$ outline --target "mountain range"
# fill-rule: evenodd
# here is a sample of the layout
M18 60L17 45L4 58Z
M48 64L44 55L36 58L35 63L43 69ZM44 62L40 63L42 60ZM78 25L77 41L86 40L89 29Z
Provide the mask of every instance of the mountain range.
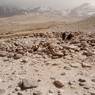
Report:
M95 6L89 3L85 3L71 10L69 14L70 16L79 17L85 17L94 16L95 14Z
M10 6L0 6L0 17L6 17L11 16L24 14L25 15L31 14L30 13L34 15L45 14L49 16L63 16L78 17L82 17L86 18L84 17L94 16L95 14L95 6L90 4L91 3L85 3L77 7L70 10L67 9L62 11L61 10L57 10L47 7L43 7L39 6L34 8L30 8L24 9L16 7Z
M17 7L11 6L0 6L0 17L7 17L17 15L24 14L25 10L21 9Z

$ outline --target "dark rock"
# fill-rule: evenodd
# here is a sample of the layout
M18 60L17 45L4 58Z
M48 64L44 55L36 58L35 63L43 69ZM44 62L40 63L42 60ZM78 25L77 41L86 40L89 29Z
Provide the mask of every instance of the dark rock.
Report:
M67 74L64 72L60 74L62 75L60 76L63 76Z
M18 92L17 95L24 95L22 93Z
M84 86L86 84L82 83L79 83L80 86Z
M53 84L58 88L62 88L64 86L62 82L58 81L54 81Z
M62 40L65 40L66 36L66 35L65 31L63 34L62 32Z
M20 61L23 63L27 63L27 61L25 60Z
M53 91L51 90L49 90L49 93L53 94Z
M86 51L82 53L84 54L82 55L88 56L92 56L93 54L93 53Z
M67 66L64 66L64 69L67 70L71 70L71 68Z
M62 34L62 40L71 40L73 36L71 32L67 32L67 31L63 33Z
M57 95L62 95L60 91L56 92L59 94Z
M32 48L33 52L36 52L38 50L39 46L33 46Z
M89 90L88 89L90 88L86 86L82 88Z
M39 80L38 78L37 82L41 82L40 78Z
M67 40L71 40L73 36L71 33L67 36Z
M94 95L95 95L95 92L93 92L89 94Z
M90 95L95 95L95 89L90 89L92 90L89 90Z
M77 81L82 82L86 82L86 80L84 79L80 79Z
M16 87L15 90L16 91L20 91L21 90L20 87Z

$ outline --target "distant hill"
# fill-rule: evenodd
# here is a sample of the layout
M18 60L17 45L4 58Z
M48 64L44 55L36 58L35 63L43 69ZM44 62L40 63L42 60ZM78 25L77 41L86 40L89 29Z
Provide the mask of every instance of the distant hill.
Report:
M69 29L71 29L75 31L82 31L91 32L95 32L95 16L91 16L93 17L90 17L86 19L72 23L67 26L71 28Z
M25 10L17 8L18 7L6 6L0 6L0 17L5 17L17 15L24 14Z
M71 10L68 9L60 10L53 9L49 7L44 7L40 6L29 8L21 9L23 8L12 6L0 6L0 17L7 17L17 15L23 15L21 14L26 15L30 15L28 14L35 15L44 15L51 16L55 16L59 17L58 16L62 17L62 16L66 17L70 17L74 18L72 17L77 18L85 18L95 15L95 6L92 5L88 3L85 3Z
M62 15L61 11L54 10L50 8L46 8L40 7L31 8L23 9L11 6L0 6L0 17L7 17L11 16L24 14L25 15L31 14L34 15L41 15L42 14L50 16L62 16Z
M51 8L47 7L34 7L36 8L25 9L28 10L26 12L27 16L28 14L35 15L41 15L54 16L63 16L62 12L58 10L55 10Z
M91 16L93 17L90 17L84 20L77 22L81 27L92 28L94 28L95 30L95 16Z
M90 4L91 3L85 3L75 8L70 11L69 16L80 17L85 17L83 18L88 17L95 15L95 6Z

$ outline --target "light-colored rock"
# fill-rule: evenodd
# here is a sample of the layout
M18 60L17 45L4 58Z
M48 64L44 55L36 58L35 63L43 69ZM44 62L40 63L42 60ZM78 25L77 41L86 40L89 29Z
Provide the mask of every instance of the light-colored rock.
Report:
M4 57L7 56L7 52L5 51L0 51L0 57Z
M19 82L18 85L21 89L21 90L32 89L37 87L38 85L36 81L27 79L21 79L23 80Z
M80 63L70 63L70 66L74 68L76 68L80 67Z
M85 67L91 68L92 65L90 63L84 62L81 64L83 68L87 68Z
M19 59L23 56L20 54L14 54L13 58L15 59Z
M33 95L42 95L42 92L40 91L37 91L33 92Z

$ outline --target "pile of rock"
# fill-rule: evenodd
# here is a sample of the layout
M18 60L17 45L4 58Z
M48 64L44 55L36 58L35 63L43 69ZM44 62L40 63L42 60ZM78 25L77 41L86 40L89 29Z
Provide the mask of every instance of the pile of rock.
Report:
M93 37L92 40L88 40L90 39L90 35L88 35L84 33L84 34L80 32L62 32L60 33L56 32L58 33L45 33L47 34L43 33L34 33L33 36L26 38L24 37L16 39L14 38L15 39L11 38L13 39L7 39L9 40L1 43L0 44L0 56L3 57L7 56L9 58L19 59L20 58L28 53L30 53L45 54L52 58L59 58L63 57L67 55L70 55L72 51L74 52L78 52L82 51L83 52L82 54L88 57L93 55L95 53L92 53L94 49L94 46L95 42ZM52 34L51 36L50 38L50 34L51 34ZM29 45L28 43L29 40ZM38 39L40 40L37 40Z

